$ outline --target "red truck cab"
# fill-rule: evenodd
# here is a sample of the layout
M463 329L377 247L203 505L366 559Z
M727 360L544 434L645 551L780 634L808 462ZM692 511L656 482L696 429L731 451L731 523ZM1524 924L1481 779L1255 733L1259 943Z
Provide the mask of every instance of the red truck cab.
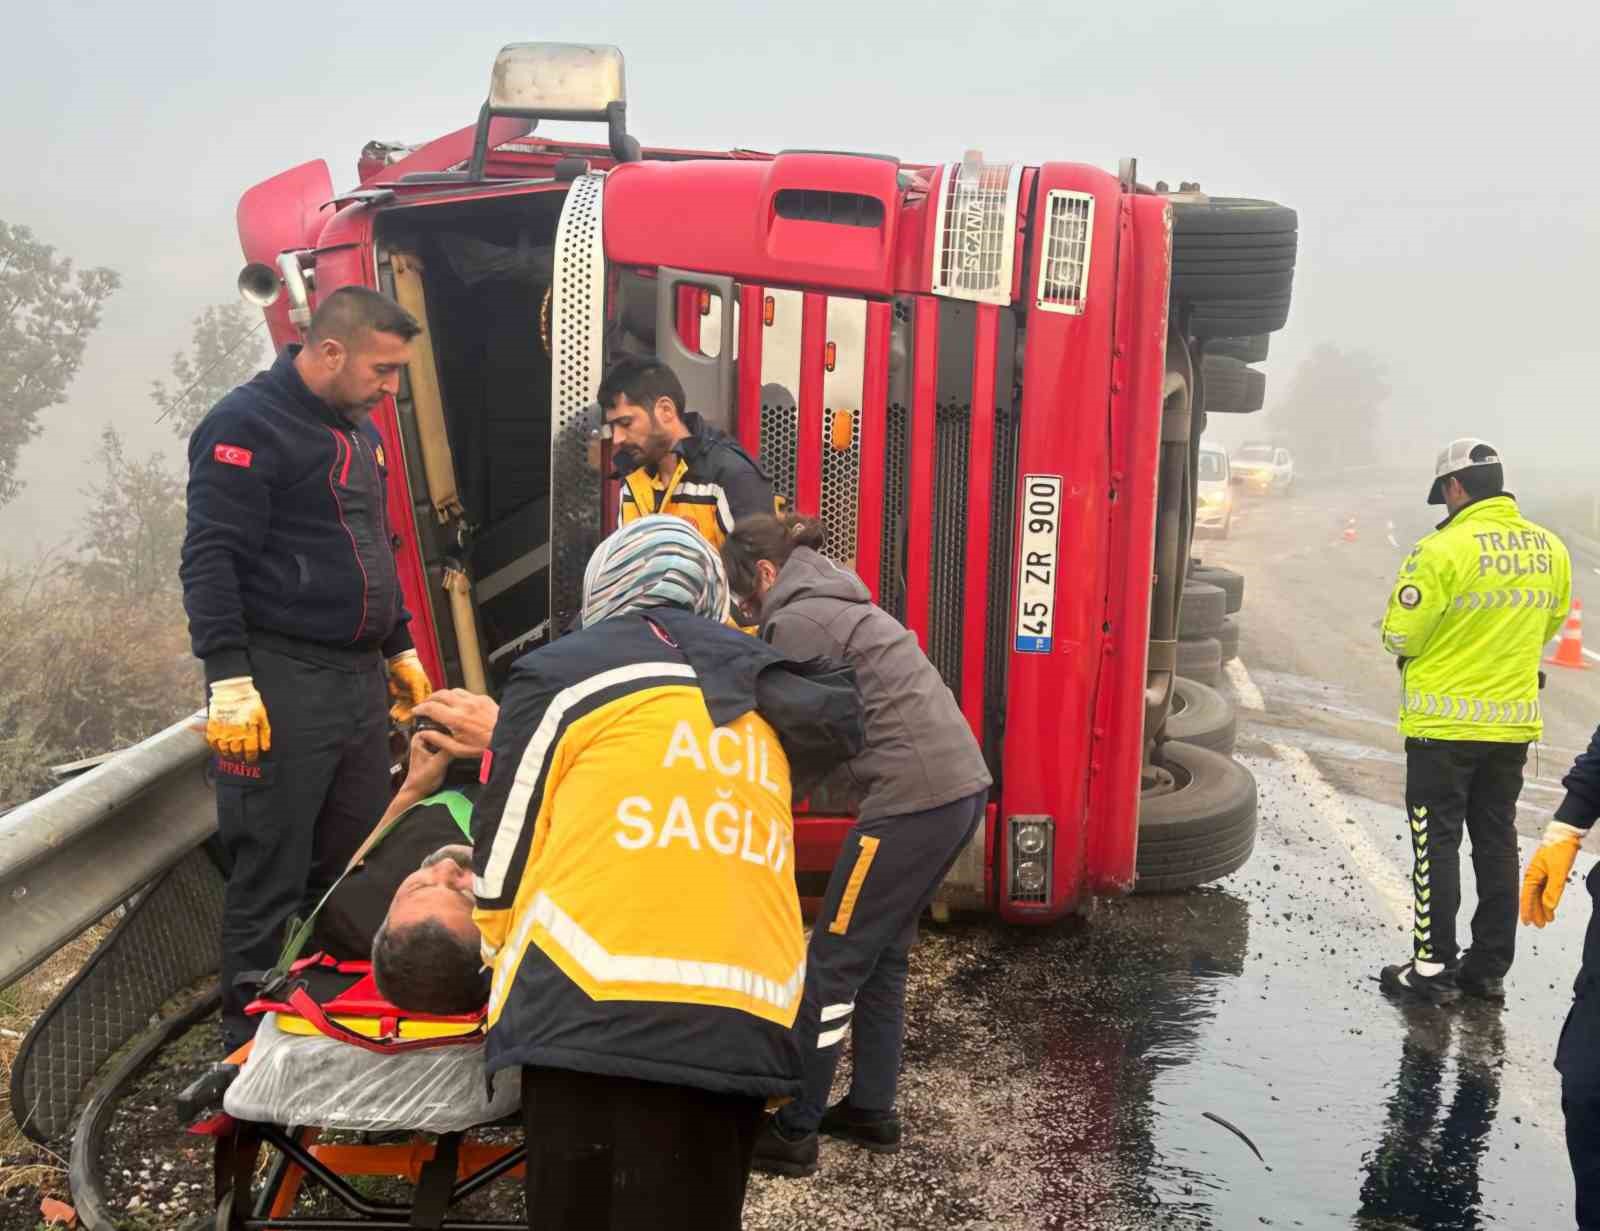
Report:
M501 52L478 124L412 150L368 146L355 190L335 194L325 163L307 163L250 189L239 204L244 293L265 308L275 345L294 343L319 295L355 283L391 294L426 324L400 395L376 415L391 459L389 500L416 642L432 679L494 693L514 658L561 632L576 613L585 559L609 527L616 499L593 410L603 368L622 355L658 354L682 376L692 410L740 437L793 507L823 515L832 556L857 570L877 601L914 630L980 739L997 780L989 820L946 884L946 900L1020 921L1048 921L1133 884L1140 803L1172 679L1169 644L1188 542L1176 521L1158 551L1163 445L1195 409L1189 343L1172 320L1173 204L1133 178L1074 163L990 164L974 153L934 167L857 153L642 150L627 133L621 56L613 48L518 44ZM817 895L851 822L847 801L820 795L796 821L801 893ZM543 118L606 122L605 145L544 140L529 131Z

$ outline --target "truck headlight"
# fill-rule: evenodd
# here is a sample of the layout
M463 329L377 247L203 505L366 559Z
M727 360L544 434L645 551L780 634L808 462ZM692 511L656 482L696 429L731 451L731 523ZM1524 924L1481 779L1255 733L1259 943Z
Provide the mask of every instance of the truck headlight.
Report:
M1054 837L1053 817L1035 814L1008 817L1008 835L1009 897L1012 901L1039 905L1048 904Z

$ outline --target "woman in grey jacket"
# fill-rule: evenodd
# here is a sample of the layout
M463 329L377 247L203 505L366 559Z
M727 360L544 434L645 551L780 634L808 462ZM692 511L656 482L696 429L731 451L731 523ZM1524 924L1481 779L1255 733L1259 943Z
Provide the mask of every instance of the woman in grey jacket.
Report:
M875 605L861 579L820 553L827 537L821 522L808 517L760 515L740 521L721 549L731 589L760 627L761 636L793 659L827 656L854 667L865 708L866 747L845 767L860 798L858 822L842 846L811 936L802 1009L795 1026L805 1060L804 1093L770 1118L757 1143L754 1165L763 1171L797 1177L816 1171L818 1131L882 1152L898 1149L901 1128L894 1104L903 1037L907 961L921 915L984 815L991 778L979 747L953 695L906 628ZM852 1088L843 1103L826 1106L842 1040L854 1028Z

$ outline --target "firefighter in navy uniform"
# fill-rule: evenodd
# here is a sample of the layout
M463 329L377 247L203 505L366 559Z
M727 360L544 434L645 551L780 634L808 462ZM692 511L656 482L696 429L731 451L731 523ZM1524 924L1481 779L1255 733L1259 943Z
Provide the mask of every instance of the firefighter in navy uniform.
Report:
M1503 470L1497 451L1481 440L1463 438L1441 450L1428 502L1447 506L1449 516L1416 546L1401 567L1383 623L1383 646L1399 659L1402 676L1401 732L1406 738L1406 805L1413 842L1414 929L1412 962L1383 968L1379 982L1391 994L1444 1004L1464 993L1503 1001L1503 979L1513 962L1517 911L1517 843L1515 819L1528 745L1542 734L1539 669L1543 648L1563 622L1570 600L1570 560L1557 536L1523 517L1513 496L1503 490ZM1472 947L1458 954L1455 917L1460 903L1459 864L1462 833L1470 834L1479 901L1472 920Z
M776 506L771 480L733 438L704 423L699 414L686 410L686 394L673 370L658 361L628 359L617 364L605 376L598 393L604 433L612 443L616 477L620 479L619 526L655 512L689 520L714 547L720 548L737 521L757 513L774 513Z
M250 992L236 985L237 975L275 964L285 923L331 885L391 798L388 717L404 720L431 689L411 640L386 514L383 442L368 417L385 396L393 396L419 326L405 311L377 292L350 286L326 296L311 321L306 346L289 348L271 367L220 400L190 438L187 528L180 571L194 654L203 661L209 692L206 738L215 756L219 836L229 862L222 926L223 1029L230 1050L254 1034L254 1021L242 1013Z
M1561 1074L1567 1145L1575 1180L1577 1225L1580 1231L1600 1230L1600 864L1595 864L1585 879L1593 903L1572 1004L1557 1046L1555 1065ZM1553 920L1581 844L1600 815L1600 732L1597 728L1586 751L1580 754L1563 781L1566 793L1529 864L1522 882L1521 922L1542 928Z

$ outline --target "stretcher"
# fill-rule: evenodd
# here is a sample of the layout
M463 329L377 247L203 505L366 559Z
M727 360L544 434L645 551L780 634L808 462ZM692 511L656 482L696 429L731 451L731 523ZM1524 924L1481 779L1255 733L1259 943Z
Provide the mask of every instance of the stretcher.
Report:
M187 1088L177 1104L190 1132L213 1138L217 1231L337 1231L420 1228L442 1231L509 1231L526 1223L464 1218L459 1205L498 1180L521 1179L526 1147L481 1138L486 1131L511 1126L520 1137L519 1079L515 1069L484 1077L484 1013L452 1017L403 1013L379 995L366 962L336 962L320 954L294 963L287 978L270 983L247 1011L262 1018L254 1041ZM410 1203L375 1200L355 1182L364 1177L404 1178L413 1186ZM336 1217L294 1211L308 1183L326 1190L346 1212ZM326 1140L329 1133L360 1136L356 1142Z

